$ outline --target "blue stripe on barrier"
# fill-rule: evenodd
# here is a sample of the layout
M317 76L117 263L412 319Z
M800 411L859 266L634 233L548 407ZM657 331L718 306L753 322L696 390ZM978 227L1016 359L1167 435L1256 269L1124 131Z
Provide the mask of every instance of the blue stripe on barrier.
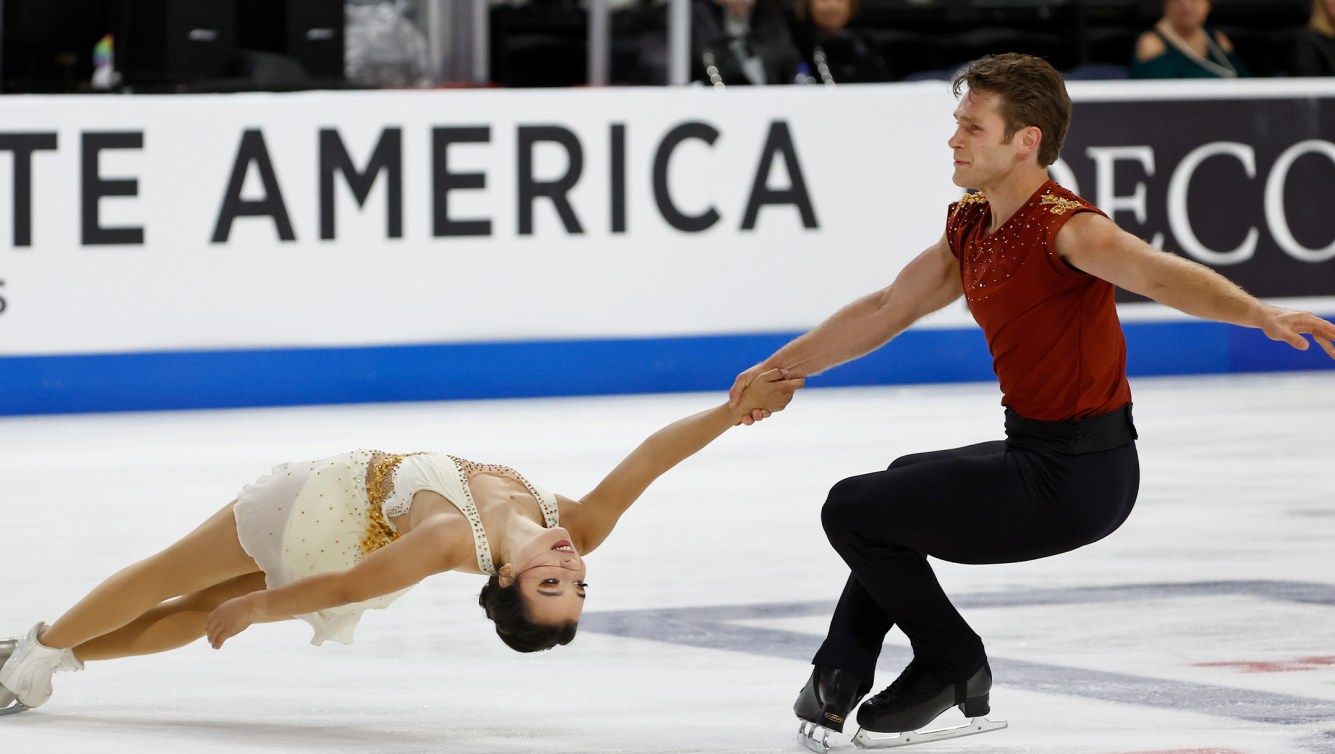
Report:
M340 403L532 397L723 390L736 373L773 352L797 333L687 337L384 346L0 357L0 415L211 408ZM1268 340L1260 332L1216 323L1193 322L1127 323L1128 369L1133 376L1322 369L1335 366L1317 347L1304 352ZM812 387L992 380L994 376L981 332L975 329L927 329L908 331L879 351L811 380Z

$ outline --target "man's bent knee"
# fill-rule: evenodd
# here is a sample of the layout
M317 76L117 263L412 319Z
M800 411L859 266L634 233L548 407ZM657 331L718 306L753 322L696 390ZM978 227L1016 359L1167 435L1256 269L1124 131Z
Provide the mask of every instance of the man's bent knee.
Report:
M842 536L856 529L862 517L859 512L860 500L857 491L859 486L855 478L845 478L832 487L822 508L821 515L822 526L828 536Z

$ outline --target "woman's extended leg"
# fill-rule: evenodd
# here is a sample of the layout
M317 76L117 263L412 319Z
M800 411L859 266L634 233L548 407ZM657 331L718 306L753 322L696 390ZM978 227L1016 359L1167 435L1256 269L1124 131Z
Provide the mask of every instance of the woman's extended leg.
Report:
M203 636L208 617L213 610L227 600L264 589L266 585L263 573L257 572L235 578L201 591L170 600L153 608L127 625L74 647L75 654L80 661L94 661L157 653L181 647Z
M203 592L237 578L260 571L259 565L240 546L233 511L234 502L227 505L182 539L159 553L125 568L103 582L41 634L40 641L48 647L65 648L80 646L126 626L169 599Z

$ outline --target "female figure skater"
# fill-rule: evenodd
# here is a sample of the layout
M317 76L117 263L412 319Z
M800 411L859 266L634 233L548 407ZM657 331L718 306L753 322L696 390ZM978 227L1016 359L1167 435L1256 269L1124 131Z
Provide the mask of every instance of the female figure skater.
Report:
M583 607L585 571L582 556L601 544L627 509L655 479L755 412L766 415L782 410L803 382L775 369L748 387L738 405L723 404L672 423L649 437L579 501L549 493L508 467L478 464L443 454L392 454L363 449L312 462L283 464L243 489L233 501L176 544L111 576L50 626L39 623L22 638L0 643L0 715L38 706L50 699L54 671L82 669L83 662L160 652L180 647L204 635L215 649L252 624L299 617L315 627L314 644L330 639L347 644L364 609L383 608L424 577L447 570L489 575L479 601L504 642L520 652L536 651L571 642Z

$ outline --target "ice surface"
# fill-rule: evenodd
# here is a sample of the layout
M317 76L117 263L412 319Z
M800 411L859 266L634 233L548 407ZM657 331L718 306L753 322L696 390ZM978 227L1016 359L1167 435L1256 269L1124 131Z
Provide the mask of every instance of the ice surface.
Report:
M995 385L807 390L787 412L757 427L736 429L656 483L589 562L590 598L580 637L571 645L535 656L515 655L496 640L474 601L480 578L451 574L433 577L385 611L367 614L352 646L311 647L305 623L254 626L216 653L200 643L159 656L90 664L82 674L57 676L54 699L41 709L0 719L0 752L798 752L791 707L846 573L819 530L818 510L828 487L843 476L882 467L900 454L1000 438L1001 416ZM1335 373L1141 379L1134 382L1143 482L1136 512L1118 533L1081 551L1031 563L996 566L937 565L938 576L986 642L994 669L993 716L1011 722L1008 731L922 746L921 752L1264 754L1335 752L1335 479L1332 475ZM0 419L0 526L5 577L0 582L0 634L11 635L56 616L112 571L174 541L274 464L366 446L401 451L432 449L514 466L545 487L579 497L649 432L720 397L687 395L14 418ZM907 644L895 632L883 653L878 685L889 683L907 658ZM835 745L851 753L850 730Z

